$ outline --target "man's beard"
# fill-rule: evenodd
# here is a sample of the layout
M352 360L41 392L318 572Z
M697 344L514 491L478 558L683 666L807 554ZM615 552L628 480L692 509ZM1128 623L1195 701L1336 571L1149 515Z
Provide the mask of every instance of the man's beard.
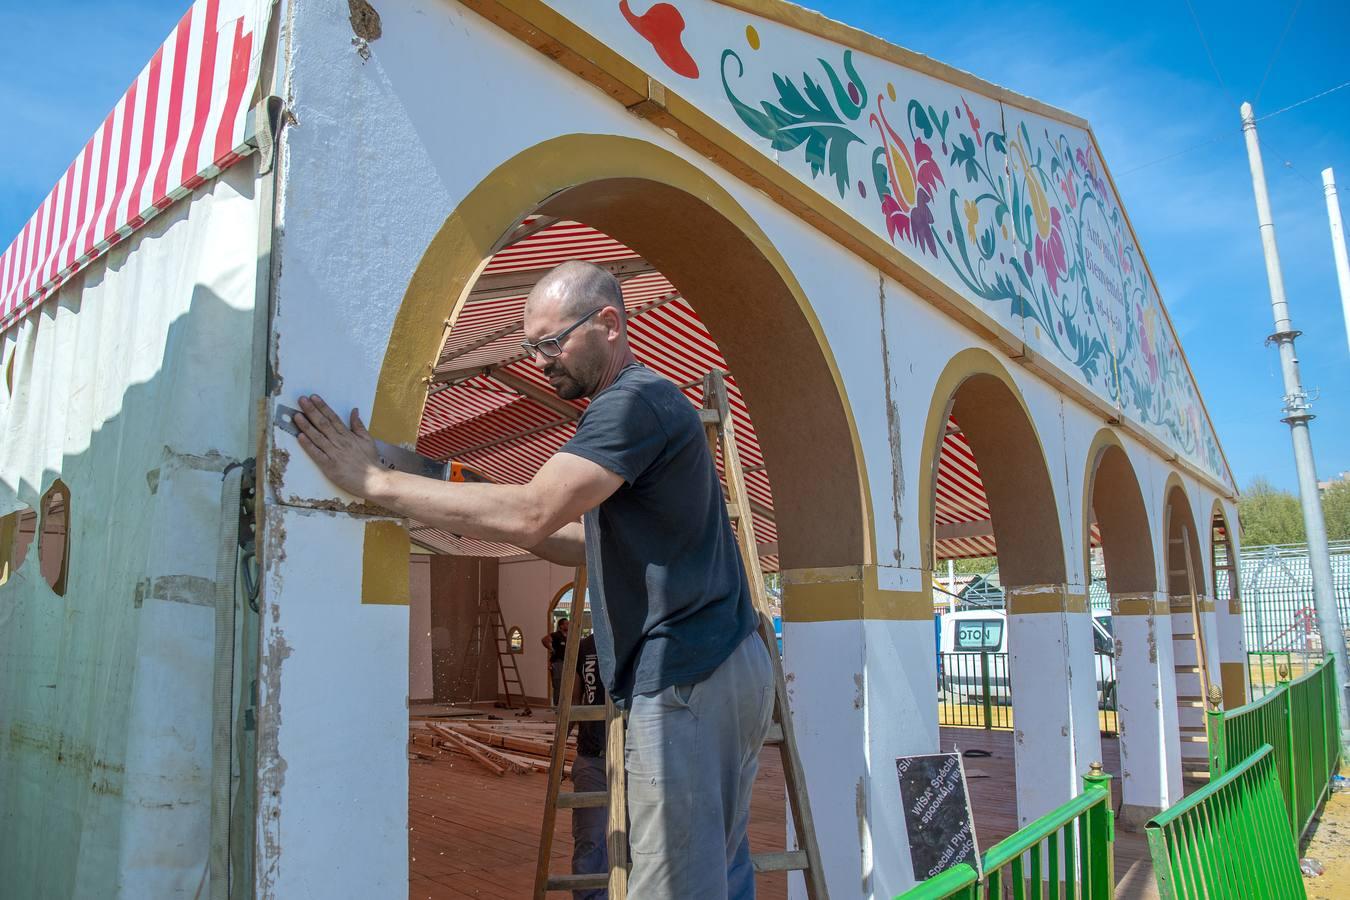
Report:
M543 373L549 380L555 391L560 398L566 400L572 400L588 396L593 392L596 381L595 377L587 378L588 373L580 372L575 373L565 368L559 362L555 361L544 368Z

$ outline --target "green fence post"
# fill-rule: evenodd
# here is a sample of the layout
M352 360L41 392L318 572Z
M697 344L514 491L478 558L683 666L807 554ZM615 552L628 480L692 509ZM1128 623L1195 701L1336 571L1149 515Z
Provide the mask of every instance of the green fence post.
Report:
M1293 833L1297 842L1302 825L1298 820L1298 759L1299 755L1295 741L1295 736L1292 694L1290 687L1291 674L1289 665L1277 668L1277 677L1281 683L1277 689L1282 694L1280 702L1283 711L1288 738L1288 753L1287 760L1289 776L1288 791L1289 817Z
M1104 792L1105 797L1087 811L1089 842L1079 851L1089 856L1089 882L1084 885L1088 890L1085 896L1089 900L1111 900L1114 888L1114 827L1113 806L1111 798L1111 776L1103 771L1101 763L1095 762L1090 765L1089 773L1083 776L1085 792Z
M980 650L981 662L981 674L983 697L984 730L992 730L992 712L991 683L989 663L989 654L987 650Z
M1211 685L1208 698L1209 708L1206 712L1207 740L1209 750L1210 778L1216 778L1227 770L1228 766L1224 717L1225 712L1222 705L1222 691L1217 685Z

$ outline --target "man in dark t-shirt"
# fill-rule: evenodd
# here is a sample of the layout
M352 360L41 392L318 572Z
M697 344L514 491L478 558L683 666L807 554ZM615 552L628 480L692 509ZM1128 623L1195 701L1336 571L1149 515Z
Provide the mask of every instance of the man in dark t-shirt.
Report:
M551 702L556 707L559 701L559 694L561 687L561 677L565 658L569 624L567 618L560 618L556 630L540 640L549 653L549 662L551 693Z
M640 365L629 348L622 292L612 274L589 263L569 262L550 270L533 288L525 306L523 348L562 400L591 398L573 436L524 486L441 482L385 469L356 411L344 422L317 396L300 397L300 445L328 477L343 490L430 526L477 539L512 543L559 564L587 563L600 674L607 690L629 713L625 752L632 859L629 893L644 900L754 896L747 832L750 793L773 707L772 663L763 642L754 636L757 618L702 424L693 406L675 384Z

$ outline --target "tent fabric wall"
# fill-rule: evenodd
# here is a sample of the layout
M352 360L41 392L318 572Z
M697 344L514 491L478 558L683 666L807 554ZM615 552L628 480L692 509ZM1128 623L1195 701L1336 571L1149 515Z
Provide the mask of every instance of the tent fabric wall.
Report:
M0 387L0 515L29 506L38 510L40 497L58 477L70 488L68 585L58 597L40 574L39 554L33 551L0 588L0 895L16 897L188 897L203 885L209 844L213 614L222 470L253 452L248 419L259 215L253 163L232 168L165 212L63 286L53 298L0 338L0 366L15 361L12 393Z

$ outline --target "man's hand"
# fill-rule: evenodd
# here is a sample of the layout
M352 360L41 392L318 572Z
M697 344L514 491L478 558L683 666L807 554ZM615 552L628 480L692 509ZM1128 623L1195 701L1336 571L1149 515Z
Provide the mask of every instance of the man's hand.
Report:
M378 480L386 473L380 465L374 442L364 426L356 409L351 410L349 426L344 423L317 394L298 398L302 414L293 418L300 432L298 439L301 446L329 480L348 493L363 498L368 498L375 493Z

